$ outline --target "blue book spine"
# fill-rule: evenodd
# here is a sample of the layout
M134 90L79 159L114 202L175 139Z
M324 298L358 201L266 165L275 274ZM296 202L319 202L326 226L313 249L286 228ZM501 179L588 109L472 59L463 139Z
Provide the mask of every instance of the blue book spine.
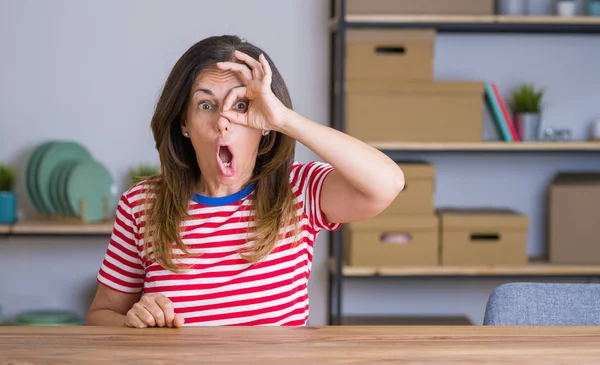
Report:
M509 142L513 142L512 136L509 130L498 102L495 97L494 93L489 82L485 83L486 98L490 107L493 116L500 130L501 134L505 141Z

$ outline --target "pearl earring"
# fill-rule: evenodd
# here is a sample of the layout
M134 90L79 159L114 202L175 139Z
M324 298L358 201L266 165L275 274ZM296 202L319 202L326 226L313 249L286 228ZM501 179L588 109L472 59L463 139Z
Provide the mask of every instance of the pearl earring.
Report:
M185 132L183 133L184 137L189 138L189 133L187 132Z
M269 130L263 130L262 134L263 136L267 136L270 132Z

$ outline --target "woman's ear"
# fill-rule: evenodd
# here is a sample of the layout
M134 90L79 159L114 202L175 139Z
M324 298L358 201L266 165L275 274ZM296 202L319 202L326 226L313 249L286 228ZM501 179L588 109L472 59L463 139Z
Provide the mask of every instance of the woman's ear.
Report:
M184 137L189 138L189 133L186 125L185 118L181 123L181 131Z
M276 138L275 133L270 133L262 136L260 140L257 155L261 156L269 152L273 147L276 141Z

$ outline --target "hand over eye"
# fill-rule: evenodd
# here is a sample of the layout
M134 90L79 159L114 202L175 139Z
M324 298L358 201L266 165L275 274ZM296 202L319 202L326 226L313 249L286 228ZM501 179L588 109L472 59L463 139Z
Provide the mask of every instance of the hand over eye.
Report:
M268 62L264 55L260 55L258 61L244 53L235 50L235 57L246 63L222 62L216 64L219 69L237 72L245 86L232 89L225 99L223 109L222 116L228 119L232 122L263 130L280 130L285 121L288 109L276 96L271 89L272 79L272 71ZM245 109L236 108L241 101L241 107L247 99Z

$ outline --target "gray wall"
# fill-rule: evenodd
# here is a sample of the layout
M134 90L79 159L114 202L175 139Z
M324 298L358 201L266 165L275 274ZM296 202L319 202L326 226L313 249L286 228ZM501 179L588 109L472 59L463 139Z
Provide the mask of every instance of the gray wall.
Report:
M204 37L221 34L237 34L262 47L270 54L285 77L297 111L318 122L328 123L328 76L327 3L321 0L299 1L205 1L189 0L167 1L150 0L54 1L22 1L0 0L0 126L0 160L24 165L33 147L48 138L75 139L87 146L96 158L107 166L124 190L127 169L139 163L159 162L148 126L159 91L172 66L187 48ZM103 239L0 239L0 303L8 320L22 310L36 308L69 308L85 313L95 286L95 275L102 260L107 241ZM314 266L309 293L312 307L310 322L325 323L326 273L325 268L327 235L322 235L316 245ZM297 159L304 162L317 158L301 144L297 150ZM27 218L33 211L20 185L23 214Z
M0 0L0 161L24 163L34 145L48 138L75 139L84 143L111 171L123 187L127 168L142 162L156 162L157 158L148 125L159 90L174 62L193 42L213 34L236 33L264 47L272 56L286 78L297 110L316 121L328 123L328 58L327 5L325 1L253 1L251 7L246 1L206 2L180 0L176 2L139 0L67 1ZM587 124L593 117L600 116L599 96L600 74L592 62L600 57L600 38L584 36L495 36L441 35L436 46L436 78L441 79L484 79L496 81L504 94L520 81L531 81L548 88L545 120L548 125L572 127L576 138L584 138ZM485 154L481 153L453 154L412 154L438 163L436 203L440 205L509 205L531 215L530 254L545 252L543 210L545 190L554 171L558 169L594 169L600 167L595 154ZM95 288L95 275L106 246L104 239L45 239L14 238L0 241L0 305L9 319L21 310L36 308L71 308L84 313ZM467 315L476 323L481 321L483 306L492 287L501 281L478 280L361 281L349 283L344 308L347 313L408 314L442 313ZM326 236L322 235L317 246L309 291L311 303L311 324L324 324L326 320ZM296 156L301 162L317 157L300 145ZM20 188L24 216L29 216L33 210Z

